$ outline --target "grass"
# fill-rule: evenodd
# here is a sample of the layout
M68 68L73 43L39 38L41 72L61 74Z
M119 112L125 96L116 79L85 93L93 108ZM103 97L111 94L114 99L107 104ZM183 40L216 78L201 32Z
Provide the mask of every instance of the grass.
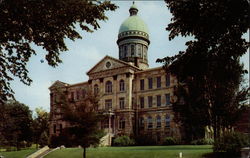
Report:
M24 148L18 151L5 151L8 149L4 148L1 148L0 151L0 156L4 156L6 158L25 158L29 155L35 152L36 150L37 152L36 145L34 144L32 144L32 146L28 148ZM16 148L14 147L12 147L11 146L12 150L16 150Z
M34 148L28 148L30 149L25 149L18 151L14 151L6 152L8 151L2 152L0 152L0 155L4 156L6 158L25 158L29 155L36 151L36 149Z
M212 146L208 145L196 145L198 146L190 145L179 145L177 146L152 146L120 147L107 147L91 148L87 149L87 158L178 158L179 156L179 152L183 152L183 158L202 158L202 155L207 154L212 152ZM78 148L67 148L63 149L60 149L53 152L44 157L45 158L81 158L83 150Z

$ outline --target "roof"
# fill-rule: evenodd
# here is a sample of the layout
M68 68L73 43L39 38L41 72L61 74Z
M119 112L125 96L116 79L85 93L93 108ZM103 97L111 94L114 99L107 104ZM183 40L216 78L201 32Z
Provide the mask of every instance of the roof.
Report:
M135 66L131 65L128 63L124 61L114 58L110 56L107 55L102 59L95 65L87 72L87 74L88 76L91 72L92 71L98 66L99 66L99 64L103 61L108 58L116 61L125 65L133 68L137 70L141 70L141 69Z
M130 8L130 17L127 18L121 25L119 30L119 34L123 32L132 31L141 31L146 33L149 34L149 31L147 25L145 23L137 14L138 9L137 8L134 3ZM131 11L135 13L132 14Z

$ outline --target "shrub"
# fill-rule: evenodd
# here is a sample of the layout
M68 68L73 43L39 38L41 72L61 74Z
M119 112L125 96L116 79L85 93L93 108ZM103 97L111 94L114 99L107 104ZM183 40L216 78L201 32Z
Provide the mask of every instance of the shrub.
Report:
M241 133L236 132L233 132L229 133L225 133L224 136L221 137L219 141L215 141L213 149L216 152L224 152L229 153L227 154L233 156L235 155L239 155L242 147L248 146L250 145L250 141L249 136L245 135Z
M131 138L125 135L123 136L121 136L114 139L114 145L117 146L128 146L136 144L134 143L136 142L132 139L129 139Z
M214 143L213 139L199 139L191 141L191 144L194 145L212 145Z
M171 137L166 137L164 140L163 145L175 145L180 144L180 142L177 138Z
M155 139L152 139L154 138L150 135L145 134L141 134L135 137L136 145L143 146L152 145L156 145L157 144Z

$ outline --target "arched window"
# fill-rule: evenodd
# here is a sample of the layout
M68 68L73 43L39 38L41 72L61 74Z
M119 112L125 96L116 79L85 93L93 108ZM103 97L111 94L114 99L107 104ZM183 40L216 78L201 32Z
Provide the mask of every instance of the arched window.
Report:
M138 48L138 57L142 57L141 56L142 52L141 54L142 50L142 46L139 44L137 48Z
M131 45L131 57L134 56L135 50L135 46L133 45Z
M142 116L140 119L139 126L141 129L144 129L144 118Z
M170 128L170 115L167 114L165 120L165 126L166 128Z
M98 94L99 90L99 88L97 84L95 84L94 87L94 94Z
M161 128L161 117L159 116L157 116L157 128Z
M124 57L127 57L127 46L124 46Z
M119 85L120 91L124 91L125 89L125 84L124 80L120 80Z
M123 58L123 56L122 47L120 45L119 49L119 53L120 51L119 56L120 54L119 58Z
M105 92L108 93L112 93L112 82L111 81L107 81L105 87Z
M151 116L149 116L147 120L148 124L148 129L154 128L153 127L153 121Z
M119 128L121 129L125 129L125 119L123 118L122 117L119 121Z

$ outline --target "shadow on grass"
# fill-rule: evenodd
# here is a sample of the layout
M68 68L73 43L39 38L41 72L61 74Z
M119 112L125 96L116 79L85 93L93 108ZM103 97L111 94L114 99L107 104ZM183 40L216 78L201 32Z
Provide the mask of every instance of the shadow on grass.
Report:
M233 154L222 152L215 152L211 153L207 153L203 155L202 154L202 158L240 158L240 156L235 154Z

